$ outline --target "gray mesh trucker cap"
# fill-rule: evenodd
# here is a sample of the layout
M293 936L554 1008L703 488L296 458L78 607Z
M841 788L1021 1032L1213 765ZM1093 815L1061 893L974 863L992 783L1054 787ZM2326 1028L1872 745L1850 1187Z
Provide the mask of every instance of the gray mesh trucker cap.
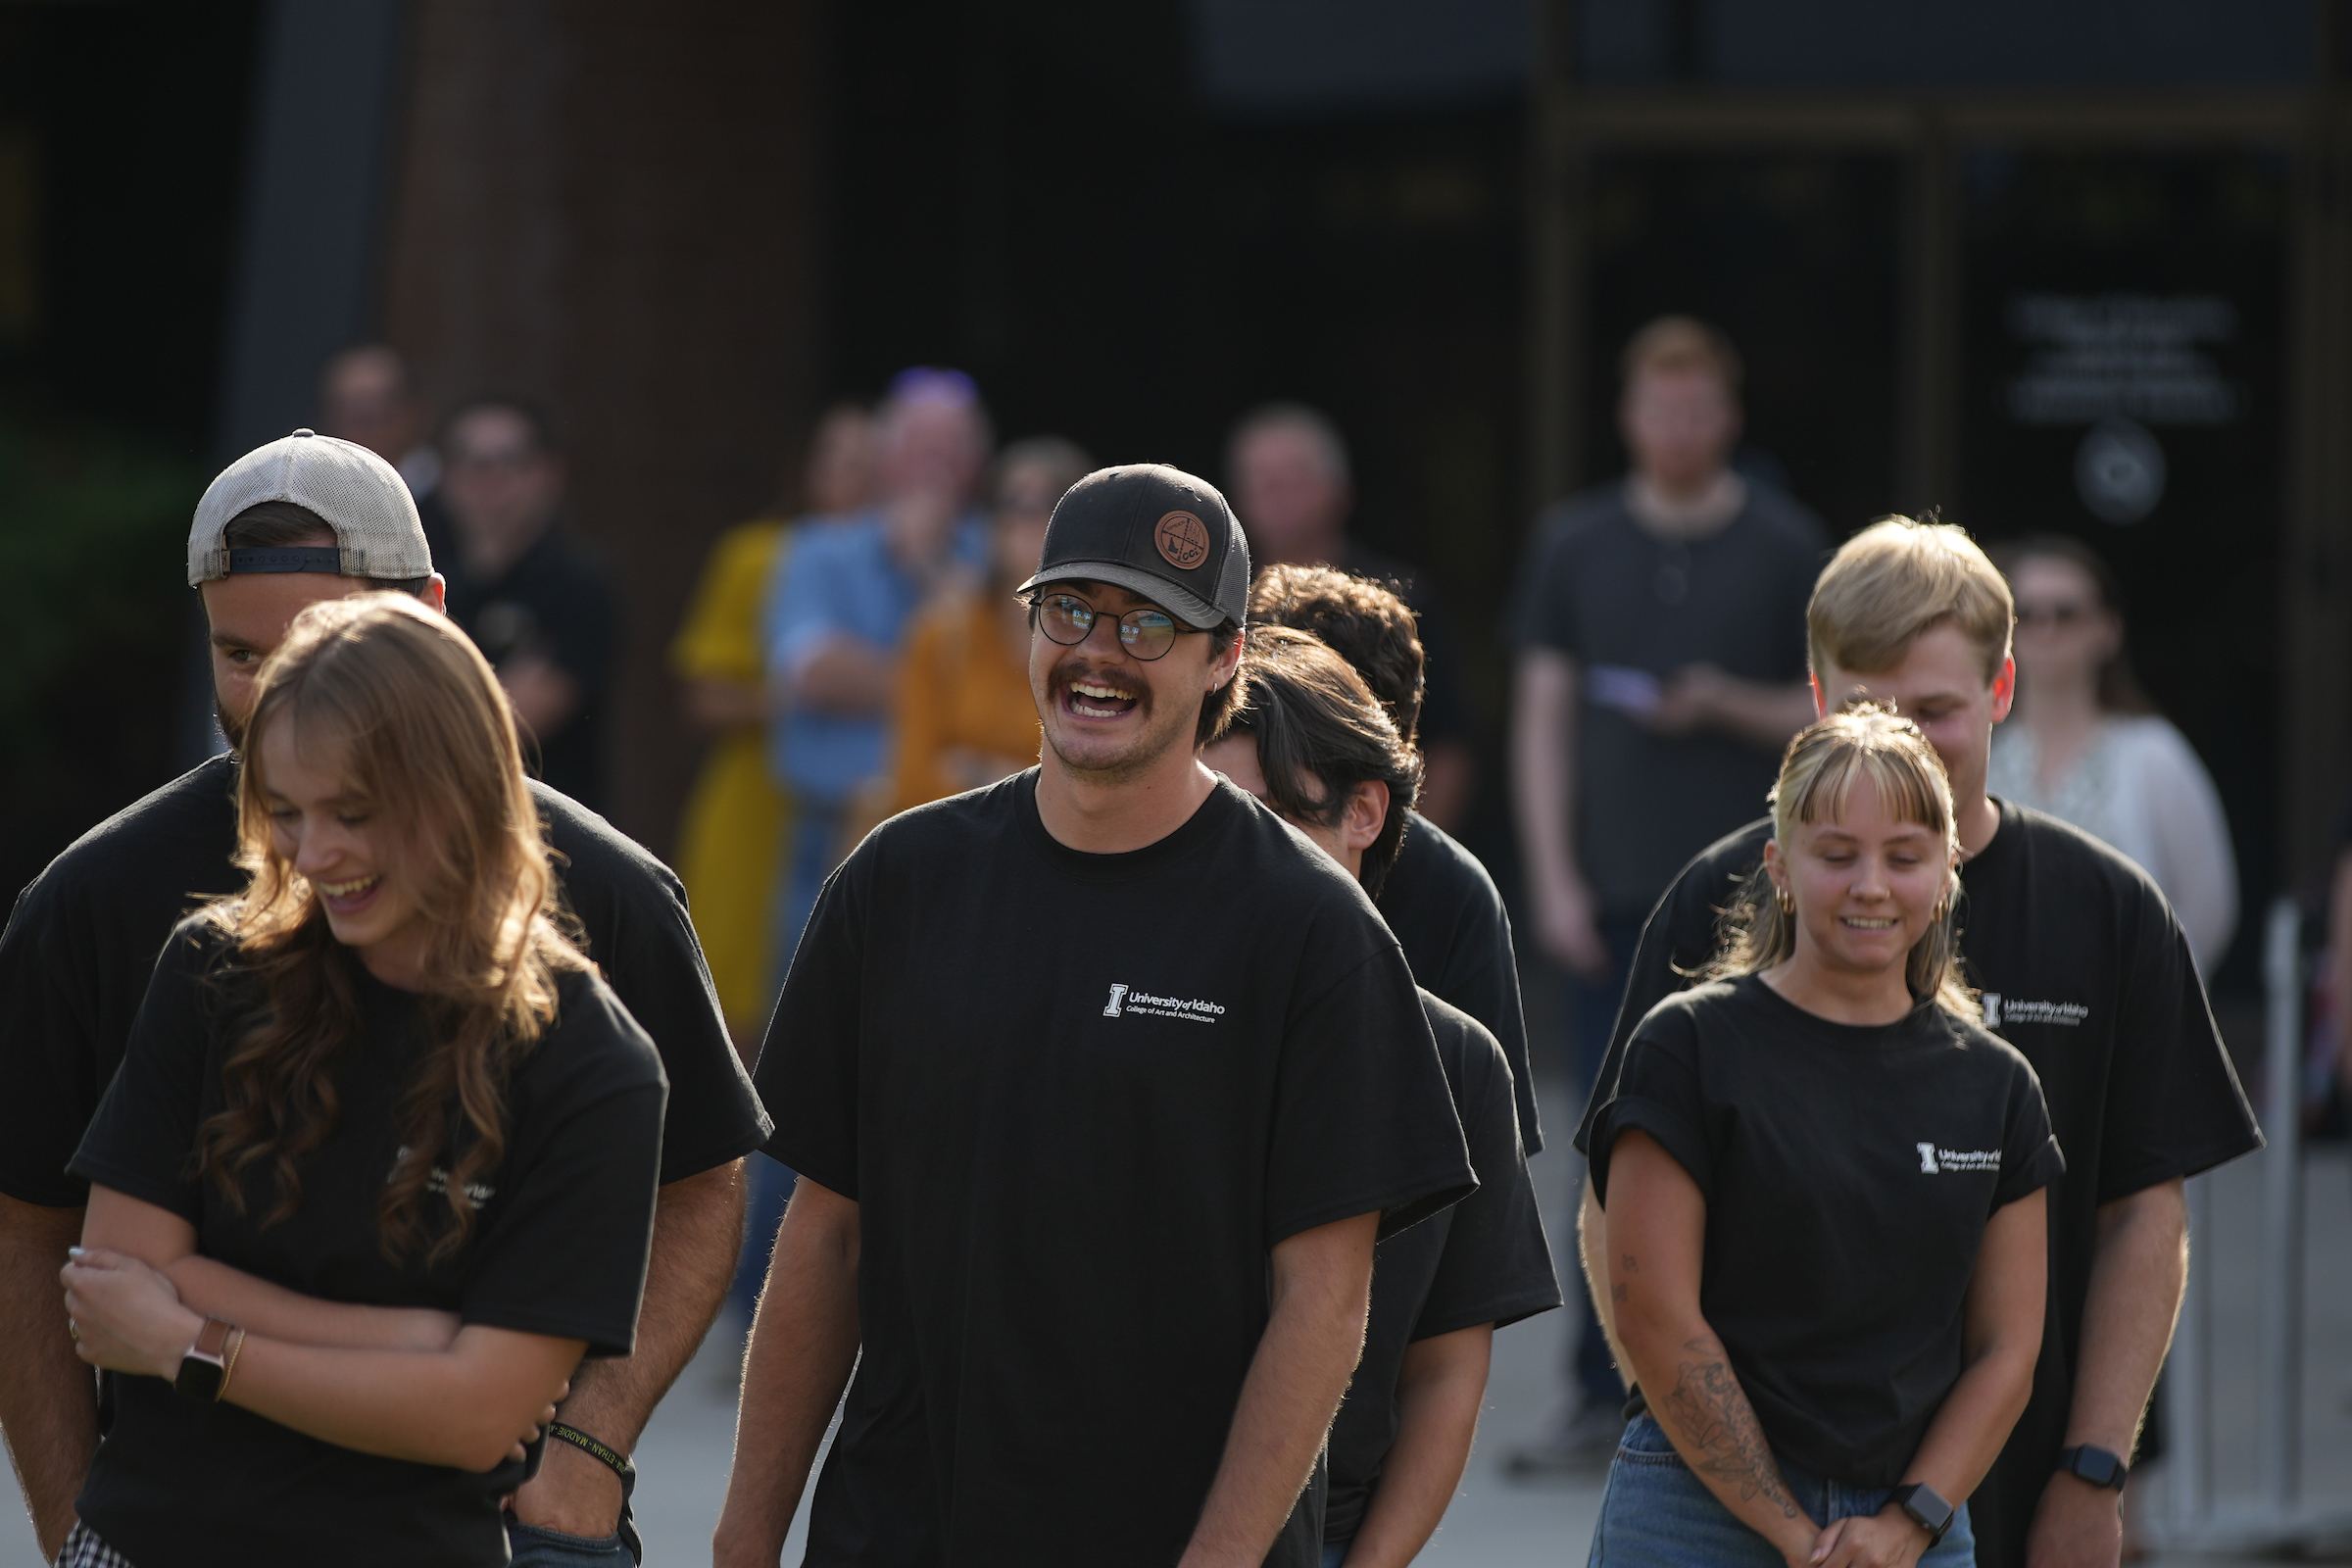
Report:
M403 580L429 576L434 569L418 513L405 481L391 465L365 447L305 429L262 446L235 461L211 483L195 511L188 546L188 581L191 586L248 571L318 571L351 576ZM333 549L229 550L223 534L228 522L247 509L270 501L290 502L314 512L333 529L338 543Z

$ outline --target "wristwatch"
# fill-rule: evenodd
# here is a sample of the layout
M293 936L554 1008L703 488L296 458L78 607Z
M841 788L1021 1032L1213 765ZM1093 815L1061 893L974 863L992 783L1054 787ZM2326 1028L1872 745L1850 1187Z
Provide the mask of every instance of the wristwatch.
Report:
M2079 1445L2062 1449L2058 1456L2057 1470L2070 1474L2093 1487L2121 1492L2127 1483L2130 1470L2124 1459L2112 1451L2092 1445Z
M225 1385L228 1367L227 1351L234 1325L208 1316L194 1342L184 1353L172 1385L173 1391L181 1396L200 1402L217 1402Z
M1905 1514L1928 1533L1931 1547L1940 1543L1951 1526L1957 1508L1925 1483L1913 1483L1894 1488L1887 1499L1900 1507Z

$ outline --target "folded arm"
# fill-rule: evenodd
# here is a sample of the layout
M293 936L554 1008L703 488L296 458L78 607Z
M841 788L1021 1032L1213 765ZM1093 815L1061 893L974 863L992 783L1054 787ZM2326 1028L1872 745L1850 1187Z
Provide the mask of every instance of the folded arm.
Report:
M478 1471L493 1468L549 1417L585 1347L578 1341L472 1325L462 1327L440 1349L357 1348L284 1339L270 1329L312 1330L344 1317L332 1307L223 1270L190 1271L199 1292L219 1292L219 1303L257 1308L269 1328L227 1317L247 1331L223 1397L228 1401L322 1441L377 1455ZM64 1270L67 1309L81 1328L82 1358L117 1372L172 1378L207 1315L223 1315L182 1301L167 1270L185 1264L194 1252L194 1229L176 1214L103 1187L93 1187L81 1252Z

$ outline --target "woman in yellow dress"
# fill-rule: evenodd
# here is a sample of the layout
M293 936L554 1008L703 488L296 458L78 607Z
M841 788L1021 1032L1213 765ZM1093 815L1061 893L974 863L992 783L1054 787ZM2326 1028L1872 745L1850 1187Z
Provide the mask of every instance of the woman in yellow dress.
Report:
M989 579L980 593L948 596L925 612L913 630L901 670L895 710L894 809L901 810L998 781L1038 761L1039 724L1028 679L1029 611L1013 590L1037 570L1048 521L1060 496L1092 467L1087 455L1070 441L1041 435L1008 445L998 461L992 492Z
M681 822L678 859L693 917L732 1037L748 1061L756 1051L770 1004L771 924L775 878L790 808L766 761L764 732L769 710L760 634L762 605L777 559L797 530L856 514L869 502L873 468L871 418L861 407L841 404L825 414L811 440L803 486L808 512L798 523L770 515L734 526L715 543L670 655L690 721L712 739Z

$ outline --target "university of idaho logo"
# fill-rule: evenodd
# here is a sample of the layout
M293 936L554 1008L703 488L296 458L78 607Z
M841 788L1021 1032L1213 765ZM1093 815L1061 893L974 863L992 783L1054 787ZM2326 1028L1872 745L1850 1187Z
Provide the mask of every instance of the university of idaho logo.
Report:
M1194 569L1204 562L1209 552L1209 536L1203 523L1197 515L1185 511L1172 511L1161 517L1155 526L1154 541L1159 552L1170 564L1182 570Z

